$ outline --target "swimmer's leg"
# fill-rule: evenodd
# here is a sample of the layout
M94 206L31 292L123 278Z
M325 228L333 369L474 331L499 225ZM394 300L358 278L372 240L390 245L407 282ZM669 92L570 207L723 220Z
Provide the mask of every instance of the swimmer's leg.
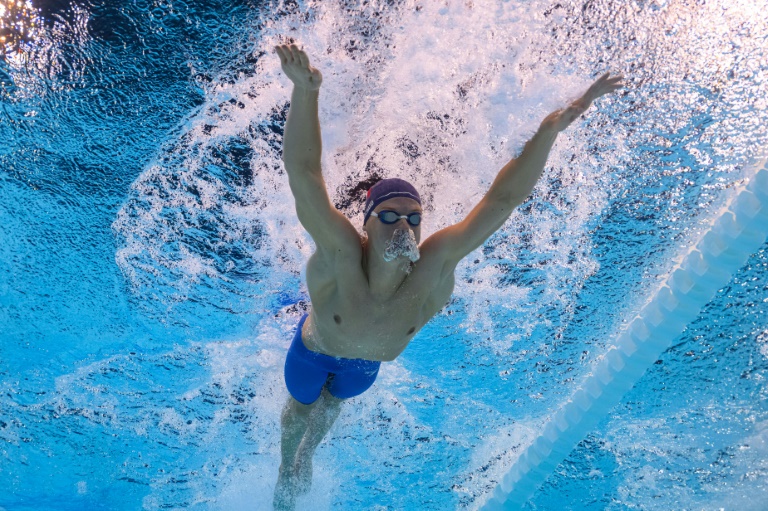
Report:
M304 405L289 395L283 410L281 420L282 431L281 444L281 463L277 482L274 494L273 506L276 511L291 511L295 509L296 483L295 461L297 452L310 423L310 414L318 405L320 399L308 405Z
M317 406L312 410L307 429L299 446L296 455L295 467L297 479L297 489L300 495L308 492L311 486L312 476L312 459L317 448L329 431L339 416L343 400L335 397L329 393L327 389L323 388L321 396L316 402Z
M296 455L296 466L298 482L298 490L302 493L309 491L312 477L312 458L316 449L338 418L343 400L362 394L374 384L381 363L368 361L363 362L347 360L346 367L339 367L339 372L331 374L322 390L318 406L312 413L307 431Z

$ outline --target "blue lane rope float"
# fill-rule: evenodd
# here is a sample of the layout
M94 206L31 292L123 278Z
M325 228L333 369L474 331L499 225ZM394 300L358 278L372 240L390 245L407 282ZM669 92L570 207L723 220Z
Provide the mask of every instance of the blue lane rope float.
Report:
M768 158L754 166L749 181L720 212L710 228L672 270L657 290L651 294L640 311L621 333L613 346L597 361L579 389L548 421L540 434L517 459L482 507L482 511L492 511L520 509L581 440L621 399L624 395L714 296L765 242L768 235Z

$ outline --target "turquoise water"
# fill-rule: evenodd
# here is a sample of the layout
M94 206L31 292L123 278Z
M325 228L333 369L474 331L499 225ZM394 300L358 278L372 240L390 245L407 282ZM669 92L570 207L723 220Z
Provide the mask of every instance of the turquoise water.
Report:
M767 5L723 2L640 1L616 7L612 2L174 2L35 2L18 48L8 45L0 69L0 505L9 510L86 509L269 509L279 461L279 413L287 394L282 381L282 360L304 304L303 266L313 247L296 220L279 153L290 88L270 50L281 34L300 40L325 76L321 100L325 175L333 202L359 226L363 195L354 191L359 180L375 175L405 177L417 183L426 199L425 235L462 219L547 113L579 94L605 68L627 75L627 91L602 101L558 139L539 187L503 228L458 268L455 298L422 330L397 362L384 364L374 388L350 402L316 457L312 494L299 504L312 509L476 509L553 411L568 397L689 240L708 225L752 159L766 154ZM760 509L768 493L768 320L768 254L765 246L751 258L604 421L580 444L528 504L528 509Z

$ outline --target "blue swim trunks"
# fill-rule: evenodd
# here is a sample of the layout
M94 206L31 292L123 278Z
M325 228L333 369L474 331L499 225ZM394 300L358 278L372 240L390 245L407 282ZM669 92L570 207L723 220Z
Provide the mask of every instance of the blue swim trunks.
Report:
M362 359L350 359L330 356L309 350L304 344L301 335L303 325L308 315L306 313L300 320L286 358L284 374L287 388L294 399L306 405L313 403L320 395L323 387L327 385L329 392L335 397L342 399L350 398L361 394L372 386L377 376L381 362Z

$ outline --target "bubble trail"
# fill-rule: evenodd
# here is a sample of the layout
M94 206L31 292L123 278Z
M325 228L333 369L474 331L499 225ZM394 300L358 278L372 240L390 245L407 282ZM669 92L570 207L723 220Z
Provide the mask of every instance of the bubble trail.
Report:
M396 230L393 235L392 239L388 241L385 252L383 257L385 261L390 262L396 259L400 256L404 256L413 262L417 261L420 257L419 249L413 232L409 230Z
M588 432L612 409L640 378L646 370L697 315L700 311L746 262L750 255L761 247L768 236L768 158L747 171L749 181L720 212L716 213L710 228L671 271L666 280L655 293L651 294L643 307L620 335L615 344L597 362L578 390L546 423L541 433L518 458L481 509L485 511L520 509Z

